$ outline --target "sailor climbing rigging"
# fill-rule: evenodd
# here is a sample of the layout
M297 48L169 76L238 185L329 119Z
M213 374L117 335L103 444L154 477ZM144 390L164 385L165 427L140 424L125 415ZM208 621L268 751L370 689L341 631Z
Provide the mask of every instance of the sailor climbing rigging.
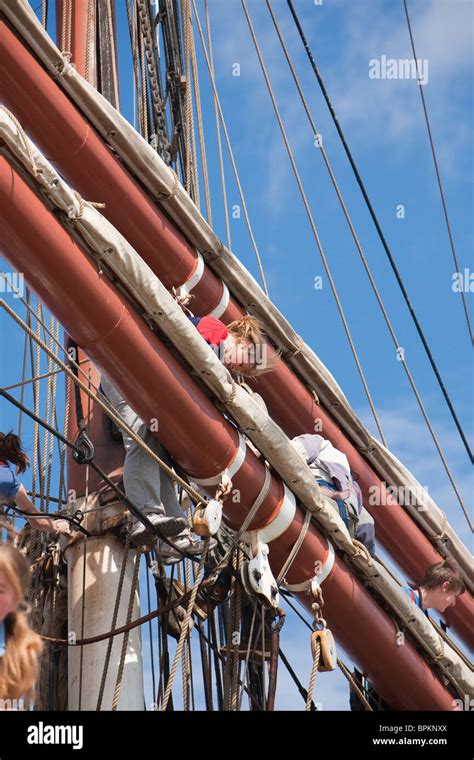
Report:
M431 565L426 570L418 584L410 584L402 588L408 594L413 602L426 614L428 609L434 609L442 614L449 608L455 606L457 598L465 592L465 586L460 567L454 559L446 559L445 561Z
M316 434L304 434L293 438L292 442L297 450L313 471L323 493L336 503L341 517L351 537L360 541L368 550L371 556L375 556L375 533L374 520L363 505L362 493L356 481L356 476L351 470L346 455L333 446L331 442Z
M63 519L53 519L37 509L29 498L25 488L18 480L9 463L17 466L20 474L24 472L29 465L29 459L22 446L20 437L11 432L5 434L0 431L0 499L5 501L12 500L18 505L23 516L29 521L33 528L47 532L57 532L70 534L70 523Z
M270 356L268 352L268 347L264 340L262 326L258 319L249 315L245 316L226 325L220 320L210 316L200 317L191 316L190 318L200 334L213 349L228 370L245 377L252 377L273 370L277 358L276 355Z

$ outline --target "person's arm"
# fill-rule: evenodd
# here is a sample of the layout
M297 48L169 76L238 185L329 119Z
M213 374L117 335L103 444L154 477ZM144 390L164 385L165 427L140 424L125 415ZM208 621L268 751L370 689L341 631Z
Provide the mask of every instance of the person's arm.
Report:
M33 517L30 519L26 513L24 516L32 527L39 530L47 532L57 532L69 534L71 533L70 525L68 521L60 518L56 519L49 517L37 509L29 498L23 485L21 483L16 494L12 498L21 510L31 515L44 515L39 518Z

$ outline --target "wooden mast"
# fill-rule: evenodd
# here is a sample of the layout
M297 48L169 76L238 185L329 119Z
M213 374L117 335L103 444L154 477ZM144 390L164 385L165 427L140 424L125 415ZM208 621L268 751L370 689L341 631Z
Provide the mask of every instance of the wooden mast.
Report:
M102 510L99 518L95 512L86 518L88 529L93 533L107 531L101 535L84 541L83 535L65 550L68 567L68 631L78 638L94 636L104 632L104 623L112 620L119 579L123 561L125 566L120 609L117 625L123 624L133 584L135 551L125 553L123 543L106 530L126 515L122 505L115 503ZM111 59L114 54L114 3L105 2L98 5L96 0L56 0L56 30L58 48L71 54L71 60L80 74L96 87L100 82L102 92L114 106L118 103L118 80L103 73L112 70ZM124 450L121 441L112 437L110 421L88 395L70 387L69 440L76 440L79 433L78 420L83 415L88 435L94 446L94 459L113 481L119 481L123 473ZM108 640L79 649L69 648L68 671L69 709L97 709L102 676L102 664L105 659ZM143 709L144 700L140 629L133 629L129 637L118 708L122 710ZM104 491L103 484L95 471L76 463L68 450L68 492L75 495L75 509L100 503L99 490ZM122 636L113 641L108 675L101 701L101 709L110 709L113 701L115 681L121 654ZM74 357L93 386L99 386L101 374L79 347ZM98 25L100 21L101 37L107 37L108 45L98 54ZM134 602L133 617L139 616L138 585ZM84 375L78 374L81 381L86 382Z

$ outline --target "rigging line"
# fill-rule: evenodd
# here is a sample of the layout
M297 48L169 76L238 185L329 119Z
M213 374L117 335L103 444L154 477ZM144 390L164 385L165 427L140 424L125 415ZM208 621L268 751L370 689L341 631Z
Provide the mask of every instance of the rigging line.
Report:
M112 74L113 78L115 101L114 106L120 113L120 98L119 85L118 62L118 55L116 41L116 31L114 22L115 6L115 2L112 7L113 0L106 0L106 10L108 23L109 41L111 53L112 69Z
M205 140L200 90L199 75L196 53L194 35L194 31L191 24L190 38L192 75L194 87L195 102L197 118L199 143L200 147L201 161L205 198L207 221L210 227L212 227L212 216L210 192Z
M227 192L225 177L225 173L222 148L221 131L219 120L219 116L215 94L213 96L215 121L216 125L216 130L218 151L220 170L225 222L228 248L231 249L231 239L229 217L228 213ZM204 0L206 20L207 39L209 54L210 69L214 78L214 68L213 51L209 9L208 4L208 0Z
M251 622L248 637L247 649L245 658L243 678L243 683L249 683L249 666L250 654L252 650L254 628L258 605L257 600L251 600L253 603L253 610ZM241 711L242 707L244 692L245 691L241 690L238 709ZM254 644L257 644L256 640Z
M206 643L210 643L217 660L224 661L225 657L221 652L219 652L216 645L210 642L210 641L204 632L198 627L196 629L200 637L202 637ZM247 694L249 698L254 705L255 710L261 711L261 708L258 704L246 685L239 679L239 684L242 688ZM188 592L189 594L192 592Z
M327 154L321 144L322 154L343 210L357 248L388 328L396 349L399 350L399 344L382 300L361 247L359 241L335 178ZM399 358L406 373L416 399L449 478L454 486L446 461L423 404L414 380L403 355ZM292 74L312 128L317 135L317 129L303 94L294 68L292 64L269 0L266 0L267 5ZM463 431L455 415L455 420L472 461L473 457Z
M57 357L53 356L53 361L65 371L70 379L85 392L87 396L97 403L104 413L111 418L120 430L124 431L177 483L183 487L193 500L198 503L204 503L205 499L201 494L182 478L170 467L154 452L146 444L113 410L109 403L104 403L100 397L103 394L94 395L85 384L81 382L69 368ZM12 317L49 356L53 354L48 347L41 339L34 335L33 331L28 326L3 299L0 299L0 306L6 310ZM0 395L13 399L14 398L0 388ZM93 384L91 381L90 386L97 390ZM77 364L71 360L73 365ZM13 403L18 404L15 399ZM27 413L31 416L31 412ZM98 466L93 464L94 467Z
M47 27L48 5L48 0L42 0L42 5L41 3L42 11L42 25L45 30Z
M59 349L62 348L59 338L60 321L56 320L56 336L52 331L47 329L44 317L43 307L41 307L41 323L43 327L43 339L46 339L46 332L50 337L50 348L53 349L53 342L55 345L54 353L57 358ZM51 371L50 377L48 377L48 384L52 377L55 396L53 406L54 423L57 429L59 429L58 417L55 400L56 394L56 385L57 377L55 371ZM67 424L69 409L69 403L66 389L66 394L64 411L65 431L67 431ZM62 491L62 484L61 479L64 479L64 472L61 468L60 473L59 495ZM51 468L48 473L48 500L49 498ZM58 453L61 459L61 443L56 438L58 449ZM53 436L51 436L51 447L50 456L52 458ZM51 314L51 325L54 321L53 317ZM62 462L60 467L64 469L64 462ZM62 373L62 370L57 371ZM51 421L53 424L53 417ZM83 363L84 360L79 363Z
M280 113L266 69L250 16L248 12L245 0L241 0L242 5L265 80L275 113L291 164L318 249L330 284L351 350L375 421L383 443L388 448L381 426L358 356L344 312L326 257L306 195L304 189L286 133Z
M154 651L153 644L153 627L151 619L149 622L149 634L150 656L151 664L152 686L152 692L154 696L156 692L155 665ZM151 613L151 602L150 579L150 572L145 572L146 577L147 595L147 601L148 613ZM149 570L150 556L150 552L146 552L145 557L147 566L147 570Z
M417 63L417 69L418 85L421 98L425 121L435 168L436 175L442 203L444 215L454 262L456 268L456 272L460 272L456 251L455 247L443 188L440 173L436 152L429 119L426 103L420 78ZM408 29L414 58L415 62L417 62L415 47L411 24L406 0L403 0ZM474 345L474 338L471 326L470 319L463 289L460 287L460 294L462 301L470 336L471 341Z
M112 712L117 711L118 707L121 689L123 681L123 676L130 634L129 630L124 633L119 664L114 691L112 705ZM130 623L132 619L133 611L135 605L139 606L136 599L139 576L143 547L140 547L136 553L134 559L135 562L132 579L126 619L126 624Z
M42 470L39 464L41 461L40 438L38 425L34 425L33 448L32 481L32 490L36 491L36 478L38 475L39 481L39 488L41 495L40 501L42 502L44 491L44 483ZM37 299L36 324L36 336L31 329L30 337L36 341L36 349L34 353L34 366L32 365L32 370L35 375L39 375L41 371L41 353L38 341L41 332L40 328L41 308L39 299ZM40 391L38 383L34 383L33 387L34 407L35 414L39 416L40 406ZM30 349L32 363L33 363L33 343Z
M209 545L209 538L206 538L201 557L196 574L196 579L190 595L188 607L185 616L181 623L181 627L180 635L168 681L165 689L160 711L166 711L169 700L171 695L173 683L175 678L181 654L189 628L189 624L193 611L194 605L201 583L204 570L204 564L207 556Z
M57 370L53 370L50 374L49 372L43 373L41 375L27 379L23 379L19 382L4 386L0 386L2 390L10 390L18 388L35 382L39 380L47 378L51 376L57 375L63 372L62 368ZM83 364L89 362L89 359L82 359L78 364ZM29 336L25 336L26 338Z
M184 47L184 59L185 81L186 83L184 97L185 119L185 156L186 160L185 171L185 186L188 193L192 198L195 194L196 187L193 188L193 166L194 156L192 153L192 103L191 84L190 61L190 17L189 0L182 0L182 16Z
M178 598L141 617L131 621L121 627L112 629L104 633L89 638L79 639L72 643L67 639L52 637L40 634L42 639L49 642L69 647L83 646L100 642L109 639L133 629L144 624L169 612L182 605L188 600L192 592L191 590Z
M108 476L104 470L92 460L86 465L91 467L102 479L119 497L128 510L134 514L148 529L151 533L173 548L177 549L181 555L197 563L199 559L172 545L170 538L161 533L160 528L152 524L147 517L135 506L121 489ZM38 416L21 404L11 395L0 389L0 395L7 399L8 401L18 408L22 408L23 412L40 425L48 430L60 440L79 455L82 456L82 450Z
M472 669L470 661L464 654L430 617L429 621L442 637L465 662L467 666ZM286 591L281 591L282 595L286 602L308 629L313 630L311 625L303 616L290 600L291 594ZM395 618L388 612L396 628L398 629L398 624ZM341 663L348 670L346 665L338 657L338 664L342 671ZM407 627L415 642L418 640L412 634L409 624ZM391 573L391 571L378 559L379 562ZM398 579L393 576L395 579L397 584L400 586ZM427 661L430 668L431 668L431 661ZM356 684L354 681L354 689L356 689Z
M142 104L143 128L143 137L148 143L149 137L149 124L148 91L148 82L146 74L145 45L143 37L139 32L137 26L138 42L138 46L140 61L140 66L142 86L141 90Z
M120 571L116 592L110 631L115 630L118 616L125 575L129 558L129 535L128 535L124 546ZM108 640L102 673L98 697L96 707L96 711L100 711L101 709L110 662L114 637L110 636ZM127 618L126 626L132 621Z
M292 679L297 687L300 694L306 703L308 695L308 693L299 680L296 674L281 648L279 648L279 655L282 661L289 673ZM316 705L311 700L311 711L317 711Z
M334 109L307 41L291 0L287 0L288 4L301 39L336 128L367 207L402 294L434 373L465 447L472 462L474 462L474 458L455 411L421 326L409 297L402 278L381 227L378 219L358 170Z
M134 5L134 13L132 18L132 10L130 4L130 0L126 0L126 7L130 41L133 62L134 82L134 121L135 119L135 106L137 106L139 131L142 131L143 120L142 113L142 103L140 91L140 81L138 63L136 31L135 4Z
M234 174L240 197L248 231L257 260L263 287L265 294L269 296L267 284L259 252L250 221L246 203L229 137L218 94L214 76L205 42L202 28L195 0L192 0L193 9L197 24L204 55L210 78L211 83L219 114Z
M28 335L24 331L23 361L22 359L22 380L20 384L21 390L20 399L23 404L24 401L25 392L26 376L27 361L28 349ZM19 413L18 430L18 434L21 439L23 420L22 412L20 409ZM29 298L29 290L27 287L27 298ZM34 377L32 381L34 383ZM9 389L8 387L3 389Z
M49 512L49 500L51 484L54 437L46 431L44 432L43 455L43 469L46 473L46 491L45 510ZM48 368L49 376L47 380L46 399L46 410L45 417L47 422L53 423L55 418L56 406L57 376L52 374L52 360L50 356L48 363ZM50 327L52 332L55 326L56 340L59 336L59 324L51 313L50 320ZM57 357L58 349L56 345L54 353ZM50 343L50 348L53 349L53 342L51 338Z
M367 711L373 711L373 709L363 694L346 664L338 657L337 659L337 663L342 673L349 682L359 698L364 705ZM290 600L291 594L283 593L283 597L290 608L294 611L297 616L309 630L313 631L313 627L300 612L294 604ZM301 685L300 693L304 694L304 698L306 702L306 692ZM282 655L281 648L280 651L280 655Z
M91 48L95 49L96 41L95 36L96 32L95 30L93 9L95 4L92 0L87 0L87 8L86 31L85 43L86 47L84 65L84 78L93 85L95 84L96 76L91 78L90 71ZM94 74L96 74L96 61L94 61Z
M325 163L329 173L354 240L385 320L395 345L398 349L399 344L385 308L370 270L348 212L325 150L321 143L320 148ZM269 0L266 0L268 9L279 38L284 53L314 134L318 134L317 128L315 124L303 93L295 70L291 60L277 21L275 17ZM474 462L474 457L465 434L454 410L453 406L442 381L440 377L438 377L443 392L454 421L456 425L469 456L472 462ZM406 371L405 360L402 357L402 363ZM436 365L434 365L436 373L439 375Z
M35 312L27 300L22 297L19 290L18 291L13 285L12 288L17 294L18 300L20 300L27 309L27 320L28 326L31 322L31 315L40 324L43 329L44 336L48 335L68 358L68 360L86 380L89 380L88 376L80 365L90 362L90 359L86 359L76 362L73 358L69 356L68 351L60 341L56 339L39 314ZM35 375L33 368L33 359L31 359L33 379L32 382L34 382L42 377L41 375ZM15 314L14 318L22 328L25 323L22 320L18 321ZM91 383L91 387L97 391L100 389ZM0 277L6 278L4 274L0 272ZM12 314L8 308L7 310L13 317L14 311ZM3 389L8 389L8 386Z

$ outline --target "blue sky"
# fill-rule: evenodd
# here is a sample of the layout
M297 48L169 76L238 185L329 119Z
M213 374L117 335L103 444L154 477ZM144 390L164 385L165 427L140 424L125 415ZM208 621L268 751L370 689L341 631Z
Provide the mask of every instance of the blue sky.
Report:
M417 84L412 80L373 80L368 77L370 59L412 57L402 0L323 1L321 6L310 0L293 0L309 42L380 221L463 427L472 442L472 353L460 296L452 290L453 265ZM290 166L239 0L209 0L217 84L253 227L273 301L331 371L355 410L375 435L376 430ZM304 113L263 0L248 0L248 5L300 174L389 446L433 496L466 544L470 539L465 522L393 346ZM473 233L473 73L472 4L467 0L410 0L409 7L418 58L428 59L429 80L424 89L460 266L473 269L472 251ZM324 145L396 333L452 471L468 506L472 496L472 469L420 343L341 146L284 0L274 0L273 6ZM211 90L197 32L196 37L215 229L225 240ZM288 615L281 643L304 684L308 683L310 664L309 633ZM9 360L1 365L1 385L20 379L22 351L21 333L2 312L0 328L9 346ZM134 123L126 18L120 3L119 22L121 97L123 113ZM348 709L346 681L337 673L318 676L317 699L325 709ZM243 218L231 220L232 249L258 280L258 270ZM302 700L289 683L282 666L277 708L300 709ZM3 401L0 405L2 427L16 427L18 417ZM226 152L229 205L240 203ZM32 449L31 427L25 422L25 443ZM405 219L396 219L396 206L405 206ZM323 290L314 289L314 277L323 276ZM235 63L240 64L240 76L232 76ZM472 293L465 294L472 315ZM197 2L203 24L203 2Z

